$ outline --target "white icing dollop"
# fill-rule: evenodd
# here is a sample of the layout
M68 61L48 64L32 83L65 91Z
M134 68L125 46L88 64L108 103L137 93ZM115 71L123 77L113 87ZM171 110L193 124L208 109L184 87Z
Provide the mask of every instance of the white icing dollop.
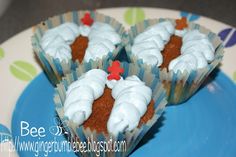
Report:
M103 95L107 77L107 73L105 71L98 69L94 69L87 72L83 75L76 81L71 84L66 92L66 99L64 104L64 108L65 116L69 118L71 120L78 125L81 125L84 121L88 119L92 112L92 106L93 102L101 96Z
M123 80L123 77L120 77L120 80L114 80L116 79L108 80L107 78L106 83L106 84L108 88L113 89L113 88L118 82Z
M182 37L187 33L187 29L186 28L182 30L180 30L176 29L175 31L175 35L181 37Z
M142 59L144 63L149 64L147 65L152 65L160 66L163 62L163 57L161 53L161 52L164 48L165 44L170 40L170 36L174 33L175 29L173 24L169 21L164 21L149 27L142 33L141 33L134 39L134 43L131 49L132 54L138 57L138 59Z
M58 58L60 61L65 60L67 63L68 61L68 60L72 58L70 44L72 44L77 36L80 34L80 30L78 26L76 24L72 23L65 23L63 24L58 26L47 31L43 36L41 41L41 45L45 52L49 55L55 58Z
M182 40L183 42L181 49L181 55L171 61L168 68L176 73L179 69L183 73L185 69L188 73L192 70L194 70L206 67L210 61L211 62L214 58L214 48L212 44L209 40L206 34L201 33L197 30L193 30L188 32L184 35Z
M90 59L94 60L97 58L101 58L106 55L110 52L114 51L115 47L115 45L121 42L121 38L117 32L116 33L115 29L108 24L99 22L96 22L92 25L90 33L88 34L89 42L88 47L85 54L84 59L88 63Z
M133 75L128 77L124 80L121 80L116 83L112 90L112 95L115 100L115 102L111 113L107 124L107 128L109 132L115 136L117 136L119 132L130 131L137 127L139 123L140 119L145 113L147 109L147 105L150 103L151 99L152 93L151 89L142 82L137 76Z
M79 28L80 28L80 32L82 36L86 36L86 38L89 34L91 30L91 27L86 25L80 25Z

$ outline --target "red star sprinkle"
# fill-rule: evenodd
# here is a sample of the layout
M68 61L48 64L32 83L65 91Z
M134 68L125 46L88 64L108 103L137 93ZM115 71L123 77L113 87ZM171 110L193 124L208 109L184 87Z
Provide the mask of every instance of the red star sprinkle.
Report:
M90 13L85 13L84 17L82 19L81 17L81 21L84 25L91 26L93 24L94 20L91 18Z
M187 18L185 17L180 18L182 19L177 19L176 22L176 27L174 27L178 30L182 30L187 27L188 27L187 20Z
M124 69L120 67L120 62L118 61L114 61L112 64L112 66L108 67L108 72L110 72L110 73L107 78L109 80L114 80L112 79L116 80L120 80L120 74L124 73Z

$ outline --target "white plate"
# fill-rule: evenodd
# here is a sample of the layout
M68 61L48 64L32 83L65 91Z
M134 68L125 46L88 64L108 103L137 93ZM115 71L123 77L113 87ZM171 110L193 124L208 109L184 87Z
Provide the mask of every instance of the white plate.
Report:
M12 113L16 102L25 87L29 84L31 80L35 78L42 70L38 63L36 61L32 50L31 43L30 39L33 33L33 28L30 28L14 36L0 45L0 88L1 86L0 95L1 95L0 104L1 109L0 112L0 133L1 137L6 137L8 134L4 128L9 128L11 131L11 123ZM225 24L202 16L198 16L190 13L186 13L178 11L156 8L113 8L109 9L102 9L97 11L112 16L121 22L127 29L131 25L145 18L158 18L162 17L179 18L183 15L187 15L188 19L206 27L211 29L214 32L221 35L224 40L224 44L226 45L224 58L222 63L221 70L229 77L236 82L236 68L235 64L236 52L236 30L231 26ZM11 156L18 156L14 151L9 151L9 143L12 143L7 141L1 138L2 144L0 144L0 156L6 156L10 153Z

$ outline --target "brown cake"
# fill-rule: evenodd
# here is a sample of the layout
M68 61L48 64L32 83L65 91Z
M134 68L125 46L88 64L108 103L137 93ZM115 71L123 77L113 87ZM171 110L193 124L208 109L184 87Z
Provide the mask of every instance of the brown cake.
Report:
M165 46L164 50L162 51L163 61L163 62L160 68L162 69L165 68L168 70L169 63L174 59L181 55L182 39L182 37L174 35L172 35L169 41ZM188 27L187 21L186 17L182 17L181 19L177 19L175 29L178 30L182 30L187 27Z
M170 40L165 46L164 50L162 51L163 61L162 66L161 64L161 69L165 68L168 69L169 63L174 59L181 55L180 48L181 50L182 42L182 38L178 36L174 35L172 36L171 36Z
M78 60L80 62L82 62L85 54L85 52L88 46L88 41L89 43L88 37L82 36L81 35L77 37L73 44L70 45L72 52L72 59L73 61Z

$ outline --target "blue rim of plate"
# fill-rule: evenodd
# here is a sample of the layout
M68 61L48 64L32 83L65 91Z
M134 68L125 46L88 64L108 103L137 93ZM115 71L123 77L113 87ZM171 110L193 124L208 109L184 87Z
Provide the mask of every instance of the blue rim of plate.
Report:
M195 156L235 156L236 152L236 133L236 126L232 124L236 121L236 98L233 96L236 91L236 87L234 84L223 72L220 71L216 75L212 73L206 84L188 101L180 105L176 105L167 107L163 115L160 119L151 129L138 146L131 156L141 156L145 155L152 156ZM52 103L53 87L47 79L43 72L32 81L24 91L18 100L13 113L12 124L12 128L13 142L20 136L20 121L27 121L31 127L33 126L46 128L46 130L53 126L57 126L55 119L55 113L53 103L48 108L48 104ZM23 141L49 141L55 138L59 141L65 140L63 136L57 136L48 130L46 133L46 138L35 138L28 136L19 138ZM49 156L75 156L73 152L67 153L53 153L55 152L49 154ZM23 157L31 157L33 152L26 151L18 151L19 155ZM46 106L48 110L44 110ZM210 77L216 77L213 79Z

